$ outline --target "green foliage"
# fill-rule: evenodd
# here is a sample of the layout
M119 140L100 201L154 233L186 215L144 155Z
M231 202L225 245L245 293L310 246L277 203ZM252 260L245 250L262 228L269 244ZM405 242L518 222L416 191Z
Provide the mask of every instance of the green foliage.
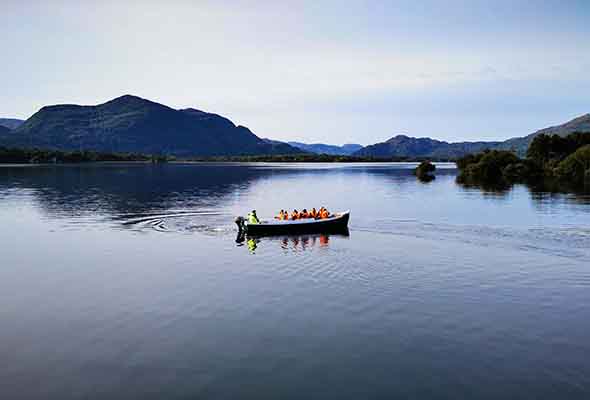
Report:
M460 169L462 174L466 180L493 182L501 180L503 177L503 172L505 168L511 164L517 164L520 160L514 153L506 151L492 150L480 154L468 159L464 158L457 162L457 166L461 165Z
M486 152L481 152L483 153L473 154L469 154L459 158L456 160L456 164L459 170L463 170L467 168L468 165L478 163L481 158L484 154Z
M551 170L556 165L579 148L586 145L590 144L590 133L575 132L565 137L554 135L550 136L542 134L537 136L531 143L527 152L527 157L537 163L541 168Z
M581 147L562 161L560 162L555 170L555 175L559 180L573 182L580 184L581 183L590 183L590 145L586 145Z
M150 160L150 156L127 153L102 153L87 151L81 151L65 152L52 150L34 149L12 148L0 147L0 163L70 163L93 162L113 161L117 162L134 161L145 161Z
M415 174L418 178L419 179L423 181L430 181L434 179L434 176L431 174L436 170L436 166L429 161L427 160L421 162L414 172Z
M560 184L579 184L586 181L590 183L590 133L575 132L566 137L542 135L538 135L531 144L528 150L526 159L519 159L515 154L505 151L488 151L473 155L468 155L457 160L457 165L460 171L458 182L468 184L498 184L507 185L517 182L530 182L545 179L558 180Z

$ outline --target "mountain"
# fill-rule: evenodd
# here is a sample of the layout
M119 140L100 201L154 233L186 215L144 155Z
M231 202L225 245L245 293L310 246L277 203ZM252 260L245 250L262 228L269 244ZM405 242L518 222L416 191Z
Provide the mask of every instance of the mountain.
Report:
M24 120L9 118L0 118L0 125L9 129L15 129L19 126L24 122Z
M359 144L345 144L341 146L325 144L319 143L309 144L298 142L287 142L290 146L296 147L307 152L319 154L338 155L350 155L355 152L359 150L363 147Z
M523 137L512 138L501 142L466 142L450 143L429 138L416 138L400 135L394 137L384 142L364 147L352 154L355 156L374 157L418 157L451 158L459 157L466 154L479 152L486 149L493 149L512 150L521 156L525 154L529 145L535 137L541 134L565 136L574 132L590 132L590 114L585 114L563 124L542 129Z
M462 156L468 153L478 152L488 148L493 148L501 142L466 142L450 143L429 138L415 138L402 135L398 135L384 142L365 147L353 153L354 156L383 158L390 157L422 157L445 158L452 158Z
M524 155L529 145L535 137L542 134L551 135L558 135L564 137L574 132L586 132L590 133L590 113L589 113L573 119L563 124L550 127L539 130L524 137L514 138L508 140L500 144L498 148L506 150L515 150L520 155Z
M135 96L126 95L100 105L92 106L70 105L57 105L44 107L14 130L0 135L0 144L16 147L37 147L46 149L69 150L91 150L105 152L131 152L149 154L163 154L179 156L214 156L272 154L292 154L301 152L297 148L284 144L270 144L261 139L244 126L237 126L228 119L218 115L194 109L179 110Z
M0 136L3 135L9 134L11 130L8 128L4 126L0 125Z

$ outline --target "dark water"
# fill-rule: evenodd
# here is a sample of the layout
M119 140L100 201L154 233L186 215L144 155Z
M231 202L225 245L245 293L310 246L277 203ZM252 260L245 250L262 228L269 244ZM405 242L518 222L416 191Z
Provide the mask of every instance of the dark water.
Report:
M545 399L590 397L590 196L534 192L520 185L507 192L485 192L456 185L454 169L440 169L436 180L427 184L417 182L407 165L137 165L0 167L0 397L8 399L136 399L419 398L423 399L494 398ZM255 207L264 216L282 208L322 206L335 210L351 209L350 236L306 236L266 238L237 245L233 217Z

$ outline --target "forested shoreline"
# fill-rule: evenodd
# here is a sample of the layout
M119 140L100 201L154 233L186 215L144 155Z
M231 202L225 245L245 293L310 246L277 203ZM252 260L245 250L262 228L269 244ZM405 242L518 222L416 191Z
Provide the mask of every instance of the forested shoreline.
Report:
M34 164L57 163L72 163L95 162L121 162L140 161L144 162L165 160L165 158L147 155L128 153L104 153L89 151L76 151L68 152L52 150L0 147L0 163L30 163Z
M554 135L550 136L543 134L539 135L533 140L528 149L525 158L520 158L511 151L495 150L489 150L459 158L456 163L460 173L457 178L458 183L470 185L497 186L504 186L516 183L537 183L541 181L546 181L551 184L564 185L573 187L590 186L590 133L575 132L565 137Z
M129 162L133 161L154 162L169 162L173 161L184 162L298 162L304 163L321 162L343 163L362 162L423 162L426 158L398 157L359 157L338 155L316 154L263 155L221 156L180 158L164 155L153 155L130 153L107 153L91 151L64 151L40 149L16 148L0 147L0 163L73 163L96 162ZM452 162L452 159L436 159L433 161Z

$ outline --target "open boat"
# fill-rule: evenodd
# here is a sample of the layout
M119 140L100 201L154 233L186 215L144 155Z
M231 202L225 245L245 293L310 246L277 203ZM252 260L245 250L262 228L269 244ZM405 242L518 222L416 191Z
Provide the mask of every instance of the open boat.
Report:
M281 220L262 220L257 224L248 224L246 220L242 217L238 217L235 221L240 231L249 235L254 236L307 233L336 233L346 231L350 215L350 211L332 214L328 219L317 219Z

